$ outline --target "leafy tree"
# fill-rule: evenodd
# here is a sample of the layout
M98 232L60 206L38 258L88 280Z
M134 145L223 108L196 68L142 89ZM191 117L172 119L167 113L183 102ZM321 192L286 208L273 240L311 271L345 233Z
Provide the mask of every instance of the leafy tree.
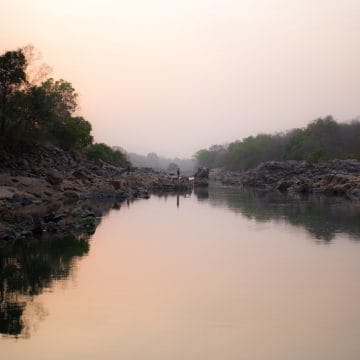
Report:
M153 152L149 153L148 153L147 157L147 161L150 167L155 168L159 168L159 158L157 154Z
M84 118L72 116L77 106L77 95L71 84L63 80L48 79L39 86L32 86L24 91L17 91L9 101L8 107L11 111L12 116L9 124L7 133L12 140L17 142L40 141L49 141L66 149L80 149L92 143L91 130L91 125Z
M129 165L125 152L112 149L104 144L96 144L92 147L91 124L82 117L74 115L78 105L78 96L72 84L62 79L56 80L49 78L43 81L49 73L50 69L47 65L38 63L39 57L38 53L31 45L15 51L9 51L0 56L0 133L1 138L0 146L9 150L21 148L25 145L32 145L38 142L49 142L61 147L66 150L72 149L81 150L85 148L89 157L98 158L118 166Z
M307 128L291 130L285 133L277 134L273 135L269 134L260 134L256 136L252 136L232 142L226 147L214 145L207 149L200 150L194 155L199 165L206 166L210 168L224 166L231 169L247 169L256 166L262 162L272 160L305 160L310 163L328 161L326 160L337 158L343 159L350 158L360 159L360 120L355 120L350 123L341 124L336 122L331 116L317 119L308 124Z
M212 145L208 150L206 149L202 149L197 152L194 156L200 166L208 167L211 168L224 166L224 164L226 161L226 156L228 151L226 147L222 145Z
M61 147L66 150L73 149L81 149L91 144L93 139L91 135L91 124L82 117L67 117L62 121L55 124L52 130L52 134L55 143Z
M303 159L304 149L304 145L305 133L303 129L297 129L290 131L287 137L288 137L284 150L283 158L286 160L292 159L293 160L301 160Z
M200 166L209 167L213 167L213 159L212 159L210 151L206 149L200 149L194 156Z
M115 166L126 167L131 165L126 156L126 154L118 150L114 150L106 144L102 143L96 143L89 146L85 149L85 153L89 159L95 160L99 159Z
M7 118L9 116L8 111L7 105L10 98L15 92L19 90L22 85L27 84L26 75L25 71L27 63L24 55L21 49L16 51L7 51L4 55L0 56L0 117L1 121L0 126L0 134L5 135Z
M82 118L72 117L77 107L77 95L74 89L70 83L61 79L57 81L51 78L44 82L39 86L35 86L31 87L28 93L30 98L30 116L33 127L41 129L42 138L55 143L65 148L85 146L92 142L90 140L91 125ZM75 140L78 135L82 139Z

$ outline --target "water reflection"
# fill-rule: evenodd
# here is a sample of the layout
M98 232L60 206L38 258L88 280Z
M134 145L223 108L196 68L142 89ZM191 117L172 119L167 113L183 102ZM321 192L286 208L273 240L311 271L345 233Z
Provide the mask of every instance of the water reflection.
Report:
M245 217L259 222L282 221L305 228L312 236L316 240L322 243L328 243L339 233L347 234L351 239L360 240L360 205L342 199L321 197L317 198L295 198L273 193L265 193L250 191L241 191L233 188L211 187L194 189L194 196L189 192L157 195L159 199L164 199L173 207L183 211L177 212L173 219L173 227L169 233L172 240L174 235L173 230L181 223L190 224L186 213L193 212L200 216L202 212L215 217L200 205L209 205L228 209ZM45 237L33 242L24 241L16 243L13 247L0 250L0 333L6 336L17 337L29 337L34 323L42 320L46 315L46 309L40 304L36 304L36 297L48 289L52 288L55 282L69 277L76 266L78 260L89 253L89 235L81 234L74 235L69 234L65 236L60 236ZM120 203L86 205L88 210L96 211L101 215L107 214L110 209L120 210ZM169 210L154 201L152 206L159 206L158 210L165 213L159 218L164 219ZM137 221L147 222L144 214L139 211L134 215ZM31 304L34 311L28 318L24 315ZM225 236L227 229L231 234L231 225L235 221L231 221L223 231ZM193 233L197 225L193 224L189 235ZM128 201L126 206L130 207L132 202ZM150 228L152 224L148 224L145 228ZM160 237L153 237L160 241ZM199 206L194 206L197 201ZM126 226L126 222L121 225Z
M182 190L171 192L154 192L153 194L159 198L163 198L163 199L167 200L168 198L175 199L176 207L179 208L180 208L181 203L181 199L185 199L191 196L192 192L192 190L190 189L185 189L187 190Z
M6 335L28 337L29 333L28 331L30 324L27 324L23 316L25 308L27 303L33 300L34 296L41 294L44 290L50 288L53 281L65 278L69 276L77 258L81 257L87 254L89 250L88 237L69 235L62 237L47 237L40 240L30 242L24 241L18 242L10 248L4 249L0 252L0 333ZM38 316L41 317L41 310Z
M286 196L282 194L243 190L232 188L214 186L207 189L195 189L194 193L199 201L207 201L214 206L225 207L246 217L254 220L258 222L266 222L271 220L280 221L284 221L296 226L300 226L304 228L317 240L322 243L327 243L334 239L337 233L343 233L349 235L352 240L360 240L360 204L355 203L341 198L319 197L298 197Z

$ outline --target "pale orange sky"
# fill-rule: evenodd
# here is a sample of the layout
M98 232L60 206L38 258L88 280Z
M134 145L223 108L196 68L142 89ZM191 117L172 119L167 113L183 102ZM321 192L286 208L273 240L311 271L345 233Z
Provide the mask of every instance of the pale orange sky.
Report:
M114 1L108 0L64 0L60 1L40 0L0 0L0 53L31 43L42 52L43 60L53 68L52 76L70 81L80 94L81 113L92 123L95 140L121 146L127 150L146 154L151 151L170 156L190 156L198 149L216 143L223 143L261 132L272 132L302 126L317 117L332 114L341 121L350 119L360 114L359 90L360 76L360 0L151 0Z

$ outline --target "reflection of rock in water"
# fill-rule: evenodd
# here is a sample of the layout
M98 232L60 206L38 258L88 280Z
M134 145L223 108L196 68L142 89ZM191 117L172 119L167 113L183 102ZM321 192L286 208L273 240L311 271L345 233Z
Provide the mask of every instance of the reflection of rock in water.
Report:
M194 190L195 196L196 194L197 199L201 201L201 200L208 199L209 197L209 191L208 187L195 187Z
M17 243L10 249L3 250L0 254L0 333L10 336L28 336L27 330L30 325L25 322L34 320L32 319L25 320L23 315L28 302L33 301L33 297L42 293L44 289L51 287L53 281L68 277L74 265L75 259L88 253L89 249L88 237L82 237L69 235L61 238L46 238L30 243L23 241ZM44 316L44 310L37 304L36 311L32 314L40 318Z
M260 222L264 222L272 220L279 221L284 221L296 226L300 226L304 228L308 231L317 239L321 242L329 242L335 237L336 233L344 233L349 235L355 240L360 240L360 205L340 198L318 197L294 197L282 195L274 192L245 191L238 188L210 187L209 194L209 202L215 206L224 206L235 212L239 212L246 217ZM199 200L204 199L199 196Z
M181 200L180 202L181 197L185 198L190 195L192 194L192 189L184 189L176 191L172 192L165 192L161 191L155 192L151 192L159 198L163 198L166 200L169 198L176 198L176 207L179 208Z

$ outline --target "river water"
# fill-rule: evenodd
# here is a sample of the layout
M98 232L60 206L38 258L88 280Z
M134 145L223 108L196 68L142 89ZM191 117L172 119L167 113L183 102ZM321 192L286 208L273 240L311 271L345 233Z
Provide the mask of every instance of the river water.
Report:
M60 240L45 240L30 244L22 244L1 253L0 359L38 359L213 360L233 360L360 359L360 205L339 199L316 198L298 199L272 194L245 192L230 188L212 187L192 194L153 196L148 200L139 200L110 211L102 220L91 239L76 239L70 236Z

